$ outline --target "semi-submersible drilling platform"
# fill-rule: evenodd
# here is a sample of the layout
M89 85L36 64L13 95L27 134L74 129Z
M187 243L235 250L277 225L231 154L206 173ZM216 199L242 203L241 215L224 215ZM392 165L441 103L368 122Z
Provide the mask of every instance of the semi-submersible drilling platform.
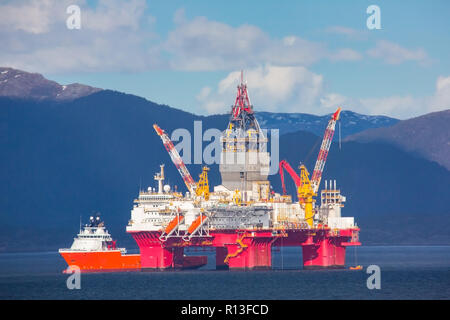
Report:
M140 249L141 269L171 269L183 264L184 249L190 247L206 247L215 248L217 269L247 269L272 268L272 248L283 246L302 246L303 268L343 268L345 264L345 254L347 246L359 246L359 230L352 217L341 217L341 209L344 205L345 198L336 187L336 182L326 181L325 188L320 191L320 205L316 204L315 198L318 192L322 174L334 132L336 122L339 118L340 108L332 115L325 132L319 154L311 179L305 166L301 164L299 176L285 160L279 163L283 194L273 192L268 179L270 156L267 150L268 139L260 128L248 95L247 86L242 79L237 88L237 96L231 112L229 124L221 137L222 152L219 169L223 183L210 190L208 182L208 168L204 167L197 183L193 179L167 134L155 124L155 129L189 190L184 195L171 189L170 185L164 185L164 164L154 178L158 181L158 189L149 187L146 191L140 191L139 197L135 200L127 230L136 241ZM297 202L285 192L283 169L289 172L297 187Z

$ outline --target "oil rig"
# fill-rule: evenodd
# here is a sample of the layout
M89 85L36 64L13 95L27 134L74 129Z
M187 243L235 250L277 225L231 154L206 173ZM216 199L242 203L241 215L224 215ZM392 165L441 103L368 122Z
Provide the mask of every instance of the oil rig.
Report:
M359 246L359 228L352 217L341 217L341 210L346 200L336 185L336 181L325 181L325 187L320 192L320 206L316 201L323 172L341 108L332 115L326 128L318 156L311 178L305 165L300 165L298 174L285 159L278 164L283 190L282 194L273 191L267 178L269 173L270 155L267 150L268 139L259 125L249 98L247 86L241 73L241 80L238 86L235 102L232 106L229 123L221 136L221 154L219 167L222 183L211 190L208 181L208 167L204 166L197 183L193 178L166 132L155 123L154 128L180 174L188 190L185 194L172 190L171 185L164 185L164 164L154 178L158 183L158 189L150 187L144 191L140 191L131 212L131 217L126 229L139 245L141 269L172 269L183 264L184 248L209 248L215 251L216 269L270 269L272 265L272 248L284 246L301 246L304 269L327 268L344 268L346 248L350 246ZM292 196L286 194L284 170L288 172L296 185L298 201L293 201Z

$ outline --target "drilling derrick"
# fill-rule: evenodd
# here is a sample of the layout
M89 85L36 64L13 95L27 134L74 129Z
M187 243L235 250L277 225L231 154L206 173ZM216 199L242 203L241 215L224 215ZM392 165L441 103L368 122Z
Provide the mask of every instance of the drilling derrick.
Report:
M243 74L241 71L241 76L240 83L237 87L237 93L234 105L232 107L228 128L222 133L221 140L222 147L221 160L219 168L222 180L222 185L231 191L238 190L242 190L243 201L248 201L253 197L249 194L265 194L269 184L267 178L269 170L269 165L270 157L267 151L267 139L262 131L256 118L249 97L246 83L243 80Z

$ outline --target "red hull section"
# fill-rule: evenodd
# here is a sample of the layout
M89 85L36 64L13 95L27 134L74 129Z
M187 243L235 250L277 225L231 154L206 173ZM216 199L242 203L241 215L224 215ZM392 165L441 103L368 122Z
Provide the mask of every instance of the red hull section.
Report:
M140 249L141 263L142 269L188 269L199 268L207 263L207 256L184 256L184 247L173 245L173 242L168 241L169 245L159 239L161 233L157 232L140 232L132 234ZM181 243L185 241L180 239Z
M187 242L177 236L164 241L159 240L160 232L131 232L140 249L142 268L155 269L163 269L178 268L183 265L184 254L184 247L216 247L216 269L270 269L272 265L272 247L291 246L302 246L303 254L303 265L305 269L324 268L345 268L345 250L347 246L360 246L358 239L359 229L355 228L336 231L325 227L313 229L263 230L232 230L210 231L210 235L206 237L195 237Z
M116 250L112 250L110 251L84 252L78 252L62 251L60 253L69 266L74 265L79 267L82 272L114 271L118 271L139 270L141 267L139 254L122 255L120 251Z

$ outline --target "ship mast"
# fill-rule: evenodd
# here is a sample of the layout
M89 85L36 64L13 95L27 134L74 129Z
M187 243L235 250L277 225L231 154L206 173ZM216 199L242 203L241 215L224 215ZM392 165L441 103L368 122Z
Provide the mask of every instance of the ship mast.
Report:
M160 165L160 173L156 173L154 177L155 180L158 181L158 193L161 194L163 193L163 182L165 178L164 175L164 164Z

